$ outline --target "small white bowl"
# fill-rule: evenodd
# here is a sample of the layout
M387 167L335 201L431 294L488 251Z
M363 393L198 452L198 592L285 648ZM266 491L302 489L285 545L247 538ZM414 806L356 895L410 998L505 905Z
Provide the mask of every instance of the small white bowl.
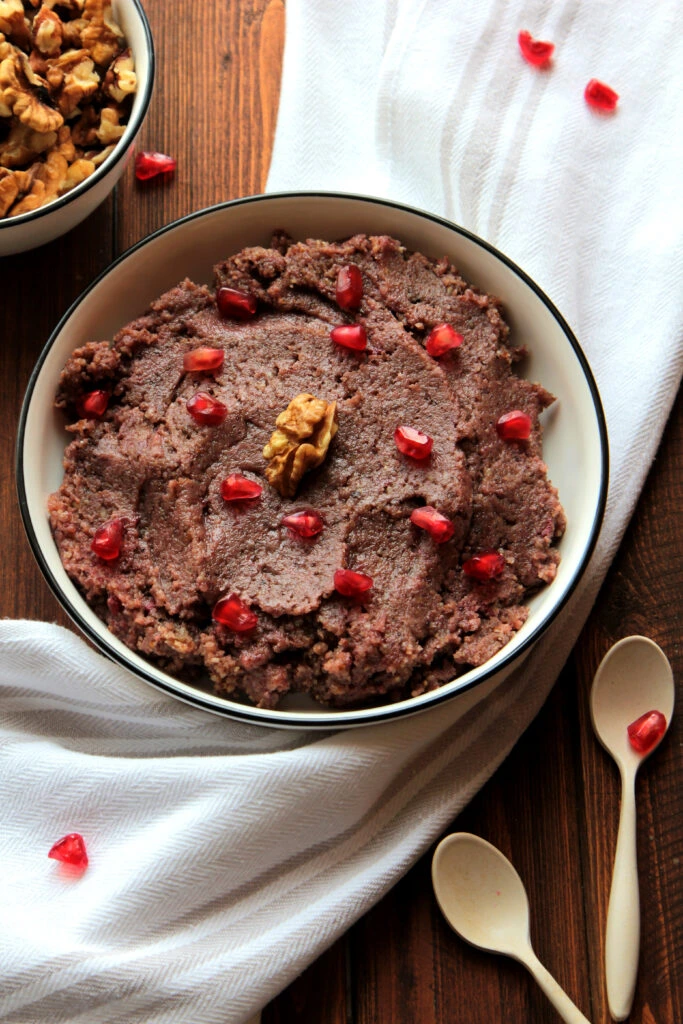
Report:
M20 418L17 455L17 482L22 515L31 546L50 587L77 625L102 651L146 681L195 706L257 724L285 727L330 729L375 723L429 708L488 680L504 678L522 659L563 606L582 575L600 529L606 498L608 459L607 436L601 404L593 376L576 339L557 310L528 276L489 244L441 218L405 206L373 198L324 193L292 193L250 197L196 212L162 229L137 244L108 268L71 307L50 337L29 383ZM62 458L68 440L62 416L52 407L60 373L73 349L91 340L112 337L117 330L145 310L152 300L187 276L196 282L212 283L212 265L248 245L268 244L274 229L284 229L295 238L341 238L356 233L391 234L410 248L434 257L448 256L467 280L501 299L516 342L528 345L525 373L557 395L557 402L544 413L544 456L566 512L569 527L561 541L561 560L556 579L530 600L528 620L511 641L483 666L468 671L438 689L394 703L368 709L342 710L322 708L308 698L287 698L282 709L262 710L173 678L116 639L91 610L64 570L50 530L46 508L48 496L59 487L63 475Z
M134 143L148 109L152 94L154 78L154 50L151 32L147 19L139 0L113 0L113 15L123 31L134 58L137 83L131 114L124 133L113 151L91 175L63 196L32 211L10 218L0 218L0 257L36 248L66 233L82 221L100 205L115 186L133 153Z

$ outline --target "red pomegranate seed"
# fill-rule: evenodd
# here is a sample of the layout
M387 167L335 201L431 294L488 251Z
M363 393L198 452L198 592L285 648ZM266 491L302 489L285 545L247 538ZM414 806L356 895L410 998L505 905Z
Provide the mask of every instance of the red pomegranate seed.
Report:
M242 599L235 594L231 594L218 600L213 609L212 616L216 622L236 632L248 632L257 625L257 616Z
M196 372L209 371L218 369L223 365L225 352L221 349L206 347L200 347L185 353L183 360L183 367L186 372Z
M363 294L363 285L361 272L357 265L353 264L339 268L336 286L336 300L341 309L348 311L356 311L360 306Z
M216 294L217 308L222 316L246 320L255 315L257 310L257 299L255 295L245 291L228 287L220 287Z
M394 440L399 450L402 454L418 460L426 459L430 455L433 445L433 439L426 434L414 428L407 426L398 426L394 433Z
M229 475L221 484L220 491L222 498L227 501L241 501L253 499L259 497L262 492L262 486L256 482L249 479L240 474L236 473Z
M519 410L513 410L502 415L496 422L496 429L501 439L505 441L516 440L526 440L530 437L532 422L530 416Z
M502 573L505 567L505 562L502 556L496 552L486 552L472 557L465 562L462 567L465 574L474 579L481 581L488 581L498 578Z
M106 561L112 561L119 557L124 533L124 523L122 518L114 518L97 529L91 543L91 550L102 559Z
M167 174L176 170L177 164L176 159L162 153L147 151L137 153L135 161L135 175L138 180L147 180L161 174Z
M584 92L584 96L587 103L595 109L605 112L610 112L615 110L619 96L612 88L596 79L591 79L586 86Z
M519 32L518 39L518 43L522 54L525 60L531 64L538 67L545 65L552 57L555 47L553 43L534 39L528 31L524 30Z
M82 836L77 833L72 833L65 836L54 844L48 853L48 857L75 867L83 869L88 866L88 858L84 841Z
M449 351L460 346L463 340L463 336L454 330L450 324L443 323L434 327L426 339L425 347L428 354L433 357L437 358L443 356Z
M213 426L218 425L224 421L227 415L227 407L221 402L215 399L211 395L200 391L187 401L187 409L196 422L203 425Z
M334 575L334 585L336 590L345 597L357 597L369 591L373 585L373 581L371 577L363 573L345 569L338 569Z
M333 328L330 333L331 340L342 347L358 351L366 350L367 344L367 334L363 325L359 324L341 325Z
M94 390L82 396L78 401L76 405L77 411L80 418L93 419L100 419L104 414L108 406L109 398L109 394L103 390Z
M311 510L303 510L283 517L282 524L295 534L303 538L311 538L320 533L323 529L324 525L322 517L315 511Z
M636 752L642 755L646 754L653 750L665 734L667 727L666 719L662 713L655 710L646 713L630 724L627 729L630 744Z
M431 506L424 506L414 510L411 514L410 519L413 524L429 533L434 542L438 544L444 543L451 539L454 533L454 525L451 520Z

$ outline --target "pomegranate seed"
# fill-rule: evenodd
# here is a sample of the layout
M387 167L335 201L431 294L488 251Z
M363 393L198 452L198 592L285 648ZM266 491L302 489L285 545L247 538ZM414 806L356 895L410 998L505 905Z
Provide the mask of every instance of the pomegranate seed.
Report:
M338 273L336 287L336 300L341 309L348 311L356 311L360 306L363 294L363 287L361 271L354 263L340 268Z
M451 539L454 533L454 525L451 520L431 506L424 506L414 510L411 514L410 519L413 524L429 533L434 542L438 544L444 543Z
M91 543L91 550L102 559L106 561L112 561L119 557L124 533L124 523L122 518L114 518L97 529Z
M344 596L351 597L357 597L369 591L373 585L373 581L371 577L365 574L346 569L338 569L334 575L334 585L336 590Z
M595 109L605 112L610 112L615 110L619 96L613 89L596 79L591 79L586 86L584 92L584 96L587 103Z
M402 454L418 460L426 459L430 455L433 445L433 439L426 434L414 428L407 426L400 426L395 429L394 438L395 442L399 450Z
M144 151L136 154L135 165L135 175L138 180L147 180L152 178L161 174L167 174L176 170L177 164L176 159L161 153L148 151Z
M426 339L425 347L427 352L430 356L438 358L444 355L449 351L460 346L463 340L463 336L454 330L450 324L443 323L434 327Z
M220 349L208 347L200 347L184 354L183 360L183 367L186 372L194 372L209 371L218 369L223 365L224 359L224 351Z
M88 864L88 858L84 841L82 836L77 833L72 833L65 836L54 844L48 853L48 857L78 868L85 869Z
M636 752L642 755L646 754L653 750L665 734L667 727L666 719L662 713L655 710L646 713L630 724L627 729L630 744Z
M240 474L235 473L228 476L221 484L220 491L222 498L227 501L242 501L258 498L262 492L262 486L256 482L249 479Z
M322 517L315 511L311 510L303 510L283 517L282 524L295 534L303 538L311 538L320 533L323 529L324 525Z
M248 319L255 315L257 310L257 297L249 292L228 287L220 287L216 294L217 307L222 316L240 319Z
M109 394L103 390L94 390L81 397L76 404L77 411L80 418L93 419L100 419L104 414L108 406L109 398Z
M257 616L242 599L235 594L231 594L218 600L213 609L212 616L216 622L236 632L246 632L252 630L257 624Z
M331 330L330 335L332 341L342 347L358 351L366 350L367 344L367 334L363 325L359 324L343 325L335 327Z
M519 32L518 39L520 50L525 60L531 64L538 67L545 65L552 57L555 47L553 43L534 39L528 31L524 30Z
M498 578L502 573L505 567L505 562L502 556L496 552L486 552L472 557L465 562L462 567L465 574L474 579L481 581L488 581Z
M530 437L532 422L530 416L519 410L514 410L502 415L496 422L496 429L501 439L505 441L516 440L526 440Z
M200 391L187 401L187 409L196 422L203 425L213 426L218 425L224 421L227 415L227 408L224 404L205 392Z

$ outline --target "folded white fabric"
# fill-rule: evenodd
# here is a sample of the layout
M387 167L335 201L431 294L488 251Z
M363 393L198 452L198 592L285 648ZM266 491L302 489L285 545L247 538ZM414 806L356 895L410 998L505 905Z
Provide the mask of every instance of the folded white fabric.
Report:
M4 823L0 883L0 1017L5 1024L172 1024L240 1024L281 989L389 888L460 810L499 764L540 707L578 635L643 484L681 376L681 232L678 177L683 155L674 115L680 88L682 13L674 0L653 5L576 2L523 4L500 0L393 0L365 1L287 0L287 35L281 105L269 187L360 191L402 200L453 219L501 248L537 280L573 325L595 372L608 419L612 462L609 505L602 534L587 576L559 621L518 672L498 688L396 723L322 737L263 730L206 716L156 692L93 652L72 633L50 624L0 621L0 801ZM91 864L81 879L65 879L46 855L54 840L73 830L86 836ZM541 72L523 62L515 41L521 28L557 44L552 68ZM622 95L616 114L603 117L586 107L582 90L590 77L602 78Z

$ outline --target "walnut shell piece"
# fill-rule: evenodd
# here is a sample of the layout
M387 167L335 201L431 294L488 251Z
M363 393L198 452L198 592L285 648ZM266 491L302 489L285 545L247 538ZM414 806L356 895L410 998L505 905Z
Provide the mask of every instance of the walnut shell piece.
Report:
M307 393L302 393L294 398L276 420L276 428L262 454L270 462L264 473L268 481L283 497L293 498L305 472L312 470L324 461L331 441L338 430L337 403L331 403Z

